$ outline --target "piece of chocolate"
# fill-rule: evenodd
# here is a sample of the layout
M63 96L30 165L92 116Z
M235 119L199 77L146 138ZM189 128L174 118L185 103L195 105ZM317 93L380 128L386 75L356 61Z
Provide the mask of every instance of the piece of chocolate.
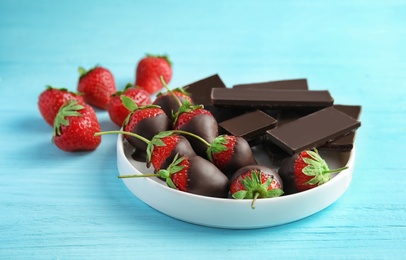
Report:
M266 131L276 126L276 120L272 117L260 110L254 110L256 111L246 113L242 115L233 118L219 123L220 131L223 130L227 133L236 136L242 137L252 146L259 144Z
M327 107L332 105L334 101L328 90L317 91L297 90L274 90L252 89L235 89L225 88L223 89L212 89L211 98L213 104L217 106L234 107L247 107L262 108L285 109L296 109L315 110Z
M217 73L213 75L187 85L182 88L189 94L192 99L194 104L200 104L205 106L206 105L211 104L211 92L213 88L226 88L226 86Z
M355 132L350 132L350 133L342 137L338 138L319 147L317 148L320 150L347 151L349 151L353 149L355 137ZM356 120L359 120L359 118L361 111L361 106L341 105L334 105L333 107L342 112L346 114Z
M182 87L190 96L194 104L198 104L203 105L206 110L210 111L218 123L223 121L245 113L247 110L243 109L219 108L214 106L211 102L211 92L213 88L226 88L226 86L217 73L213 75Z
M347 135L338 138L317 148L320 150L349 151L353 148L353 146L355 137L355 133L353 131ZM277 117L277 125L278 127L295 120L309 114L309 112L296 111L284 110L279 113ZM348 115L354 119L358 121L361 109L361 106L337 105L333 105L333 107L342 112Z
M255 83L245 84L238 84L233 86L233 88L244 89L289 89L304 90L308 90L308 86L307 79L294 79L290 80L286 80L274 81Z
M309 149L323 145L328 142L345 135L356 129L361 125L359 121L355 120L346 114L332 107L328 107L298 119L286 124L267 131L266 136L269 141L277 145L290 154L294 154L306 149Z

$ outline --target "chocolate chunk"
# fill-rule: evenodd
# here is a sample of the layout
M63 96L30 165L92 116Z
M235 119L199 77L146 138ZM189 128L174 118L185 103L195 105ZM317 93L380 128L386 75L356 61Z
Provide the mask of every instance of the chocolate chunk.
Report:
M317 148L320 150L324 150L345 151L349 151L353 149L355 137L355 132L350 132L350 133L342 137L336 139L326 144L319 147ZM361 114L361 106L339 105L334 105L334 108L346 114L356 120L359 120L360 112Z
M252 146L260 143L262 138L265 134L266 130L271 129L276 126L276 121L274 118L259 110L255 110L257 111L249 112L244 114L222 122L219 125L220 129L231 135L242 137Z
M186 91L186 92L190 94L191 99L192 99L194 104L198 104L205 105L211 104L211 92L213 88L226 88L226 86L217 73L213 75L208 77L187 85L182 88Z
M309 149L323 145L328 142L349 133L357 128L361 125L359 121L355 120L346 114L332 107L329 107L310 114L286 124L267 131L266 135L269 141L277 145L290 154L294 154L306 149Z
M217 106L234 107L246 107L263 108L286 109L290 108L299 109L308 109L317 110L332 105L334 101L328 90L322 91L292 90L273 90L251 89L233 89L225 88L223 89L212 89L211 98L213 104Z
M242 84L234 85L233 88L244 89L289 89L304 90L308 90L308 86L307 79L291 79L293 80L289 80L273 81L256 83L246 84Z

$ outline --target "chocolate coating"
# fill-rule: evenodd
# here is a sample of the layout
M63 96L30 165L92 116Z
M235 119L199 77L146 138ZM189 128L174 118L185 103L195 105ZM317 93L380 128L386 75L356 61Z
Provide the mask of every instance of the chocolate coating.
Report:
M150 140L157 134L163 131L166 131L170 129L169 120L166 114L159 114L159 115L141 120L134 128L131 132L139 135L144 137L149 140ZM130 136L126 136L127 140L132 146L138 150L136 153L140 159L142 158L141 154L146 152L147 144L143 141L135 137Z
M239 169L234 173L230 179L229 184L230 185L241 175L249 171L254 170L259 170L265 174L269 175L270 176L276 180L280 185L281 189L285 190L284 189L284 183L282 179L277 172L270 168L265 166L259 165L249 165Z
M298 157L298 154L294 154L283 161L278 171L278 173L282 179L284 184L284 195L286 195L293 194L298 192L295 181L294 168L294 163Z
M216 120L210 115L204 114L200 114L195 116L187 123L181 126L179 129L185 131L193 133L201 137L210 143L218 136L218 126ZM204 158L208 158L206 152L208 148L206 144L194 137L188 135L184 137L186 137L189 141L194 150L195 150L196 154Z
M179 105L178 101L171 95L165 95L156 99L153 104L156 105L160 106L161 108L165 113L168 117L171 127L173 124L173 119L172 112L175 113L177 112L180 106ZM178 96L178 98L181 102L182 104L185 100L185 98L181 96Z
M228 179L215 165L203 158L199 156L193 156L189 158L190 166L188 174L189 180L187 186L187 191L191 193L206 196L222 198L226 198L228 195Z
M239 169L245 166L252 165L256 165L257 163L254 157L250 146L247 141L243 138L241 137L237 137L237 139L236 143L234 147L234 153L231 159L228 164L223 168L225 169L221 169L224 174L229 178Z
M179 157L185 156L187 157L191 157L196 156L196 154L189 141L183 136L179 136L180 138L174 149L172 151L169 157L162 163L161 168L162 169L166 169L173 161L174 157L175 157L177 153Z

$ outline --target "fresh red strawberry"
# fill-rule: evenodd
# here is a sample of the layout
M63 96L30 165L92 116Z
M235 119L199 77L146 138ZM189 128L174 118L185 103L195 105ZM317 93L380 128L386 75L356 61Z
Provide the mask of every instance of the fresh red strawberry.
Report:
M333 170L330 170L327 164L323 158L319 155L317 150L315 148L314 151L307 150L300 153L292 156L284 160L278 172L284 182L286 194L292 194L298 192L303 191L314 188L327 182L331 179L331 174L339 172L347 168L345 167Z
M136 78L135 85L139 86L147 91L151 94L155 93L162 89L164 86L160 80L160 76L163 76L165 82L169 83L172 77L172 72L171 63L168 56L151 55L147 54L147 56L140 60L137 66L136 71Z
M80 67L79 68L80 77L78 83L78 91L84 94L84 98L85 102L89 104L97 107L103 109L107 109L111 97L116 91L116 87L114 78L112 73L108 69L101 67L97 66L87 71L84 68Z
M61 106L69 100L77 100L83 102L83 97L76 93L71 92L64 88L55 88L51 86L47 86L45 90L40 94L38 102L39 111L45 120L50 126L54 126L54 120Z
M167 116L159 106L151 105L143 106L139 107L132 99L124 95L120 96L124 106L124 107L128 109L130 113L123 123L123 130L129 132L137 134L149 140L156 135L161 132L166 131L170 129L169 120ZM136 150L136 154L133 155L138 157L139 160L143 161L146 154L147 144L143 141L137 138L131 136L125 135L125 137L128 141ZM134 159L137 159L135 156Z
M131 112L122 104L121 95L125 95L133 100L138 107L143 106L150 105L152 102L149 93L143 89L136 87L129 82L123 91L118 91L114 94L112 96L109 103L108 111L110 118L113 122L119 126L122 126L125 119Z
M254 204L257 198L266 198L277 197L283 194L283 184L281 179L279 175L273 170L269 168L264 166L253 165L251 166L246 166L236 171L230 180L230 191L233 198L238 199L253 199L250 207L255 208Z
M156 172L156 174L134 175L130 175L118 176L121 178L146 177L150 177L155 176L164 179L169 187L182 191L205 196L224 198L228 197L228 178L216 167L210 162L199 156L192 156L190 157L186 156L178 157L177 153L173 158L171 164L166 168L161 169Z
M95 136L95 133L100 131L100 126L96 116L96 114L92 107L84 103L80 103L76 100L72 100L61 107L54 121L54 130L53 143L62 150L67 151L85 151L97 149L101 141L101 136Z
M218 136L218 127L217 122L209 111L205 110L202 105L197 105L193 106L186 100L183 104L179 109L175 116L173 129L177 130L181 130L192 133L203 138L205 140L210 143ZM207 147L205 144L193 137L187 136L187 138L198 155L205 158L207 157L207 152L206 154Z

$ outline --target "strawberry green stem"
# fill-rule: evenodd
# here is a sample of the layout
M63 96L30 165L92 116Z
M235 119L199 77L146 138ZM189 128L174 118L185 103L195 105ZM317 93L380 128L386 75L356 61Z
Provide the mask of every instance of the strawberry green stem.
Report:
M117 177L120 178L131 178L146 177L157 177L160 175L158 174L136 174L134 175L121 175Z
M254 205L256 201L260 194L259 192L255 192L254 195L254 197L251 203L251 208L254 209L255 209L255 205Z
M346 167L343 167L336 169L331 170L323 171L323 174L335 173L340 172L348 168L348 166L344 166Z
M164 76L160 76L160 79L165 88L175 99L179 105L180 106L182 106L182 102L180 100L174 93L172 90L170 90L163 77Z
M185 131L181 130L172 130L173 133L183 134L191 136L199 140L204 143L208 148L209 146L210 148L211 144L201 137L197 135L190 132Z
M93 135L98 136L108 134L120 134L132 136L141 140L148 144L151 142L151 141L145 138L144 137L134 133L126 131L107 131L103 132L98 132Z

